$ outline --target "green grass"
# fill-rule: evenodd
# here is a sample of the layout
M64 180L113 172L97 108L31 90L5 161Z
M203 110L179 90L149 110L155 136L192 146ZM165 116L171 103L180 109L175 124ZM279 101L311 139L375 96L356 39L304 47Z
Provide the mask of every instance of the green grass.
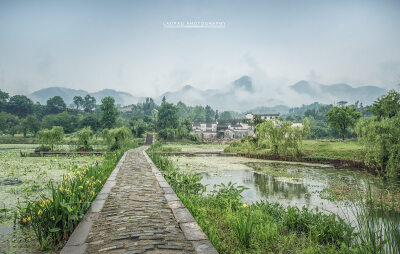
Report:
M303 140L303 149L306 155L312 158L321 158L334 159L357 160L363 160L364 158L362 150L362 146L359 144L357 140L353 140L345 142L338 141L336 142L325 142L318 140Z
M303 157L307 157L319 159L327 159L350 160L363 160L364 158L363 154L362 147L357 140L352 140L344 142L340 141L330 142L326 142L319 140L303 140ZM224 150L225 152L258 154L263 155L263 154L268 155L272 154L270 149L262 148L256 146L255 144L248 142L234 141Z
M32 136L23 137L23 135L19 134L14 135L14 136L6 134L8 135L6 135L0 134L0 144L37 144L37 143L36 139Z

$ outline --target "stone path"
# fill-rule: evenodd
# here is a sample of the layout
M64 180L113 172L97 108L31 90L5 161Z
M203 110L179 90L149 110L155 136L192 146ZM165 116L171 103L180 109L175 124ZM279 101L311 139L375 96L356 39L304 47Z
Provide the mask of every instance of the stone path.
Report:
M217 253L186 208L182 204L161 174L144 152L145 146L127 152L106 183L82 221L78 226L61 252L61 254L70 253L184 253Z

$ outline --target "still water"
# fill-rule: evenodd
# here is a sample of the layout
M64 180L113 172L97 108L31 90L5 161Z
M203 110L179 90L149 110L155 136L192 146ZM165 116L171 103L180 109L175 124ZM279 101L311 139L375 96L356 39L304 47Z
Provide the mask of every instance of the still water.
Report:
M243 192L243 202L247 203L251 203L262 200L272 202L277 202L285 206L291 205L301 208L304 206L310 209L317 209L326 213L334 213L349 221L353 221L352 203L347 199L351 193L356 195L358 190L366 188L369 181L375 189L372 176L363 172L338 170L329 165L320 164L300 163L282 162L235 157L213 156L200 156L196 157L173 157L173 159L182 170L199 172L203 175L202 184L207 185L207 191L213 190L213 185L222 183L226 184L230 182L249 188Z

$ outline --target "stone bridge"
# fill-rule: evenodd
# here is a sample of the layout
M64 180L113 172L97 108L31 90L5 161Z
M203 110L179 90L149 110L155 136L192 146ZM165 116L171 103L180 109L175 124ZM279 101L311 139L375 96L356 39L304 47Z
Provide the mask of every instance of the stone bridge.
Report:
M62 254L71 253L162 253L217 253L195 220L181 202L159 171L145 153L145 147L140 147L126 152L115 169L112 173L101 191L93 202L90 209L75 230L61 252Z

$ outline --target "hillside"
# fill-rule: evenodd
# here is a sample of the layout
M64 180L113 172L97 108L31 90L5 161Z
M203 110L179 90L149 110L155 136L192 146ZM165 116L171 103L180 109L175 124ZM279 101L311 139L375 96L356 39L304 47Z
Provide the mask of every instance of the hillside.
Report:
M76 96L80 96L85 97L88 93L96 99L97 104L101 104L101 99L105 97L110 96L114 97L116 104L125 105L136 104L137 102L144 101L144 98L134 96L129 93L125 92L118 91L111 89L106 89L98 91L99 92L90 93L84 90L79 90L61 87L48 87L50 88L45 88L34 92L28 95L34 102L38 101L42 104L46 104L46 101L50 98L55 96L59 96L63 98L67 105L73 104L73 98Z

